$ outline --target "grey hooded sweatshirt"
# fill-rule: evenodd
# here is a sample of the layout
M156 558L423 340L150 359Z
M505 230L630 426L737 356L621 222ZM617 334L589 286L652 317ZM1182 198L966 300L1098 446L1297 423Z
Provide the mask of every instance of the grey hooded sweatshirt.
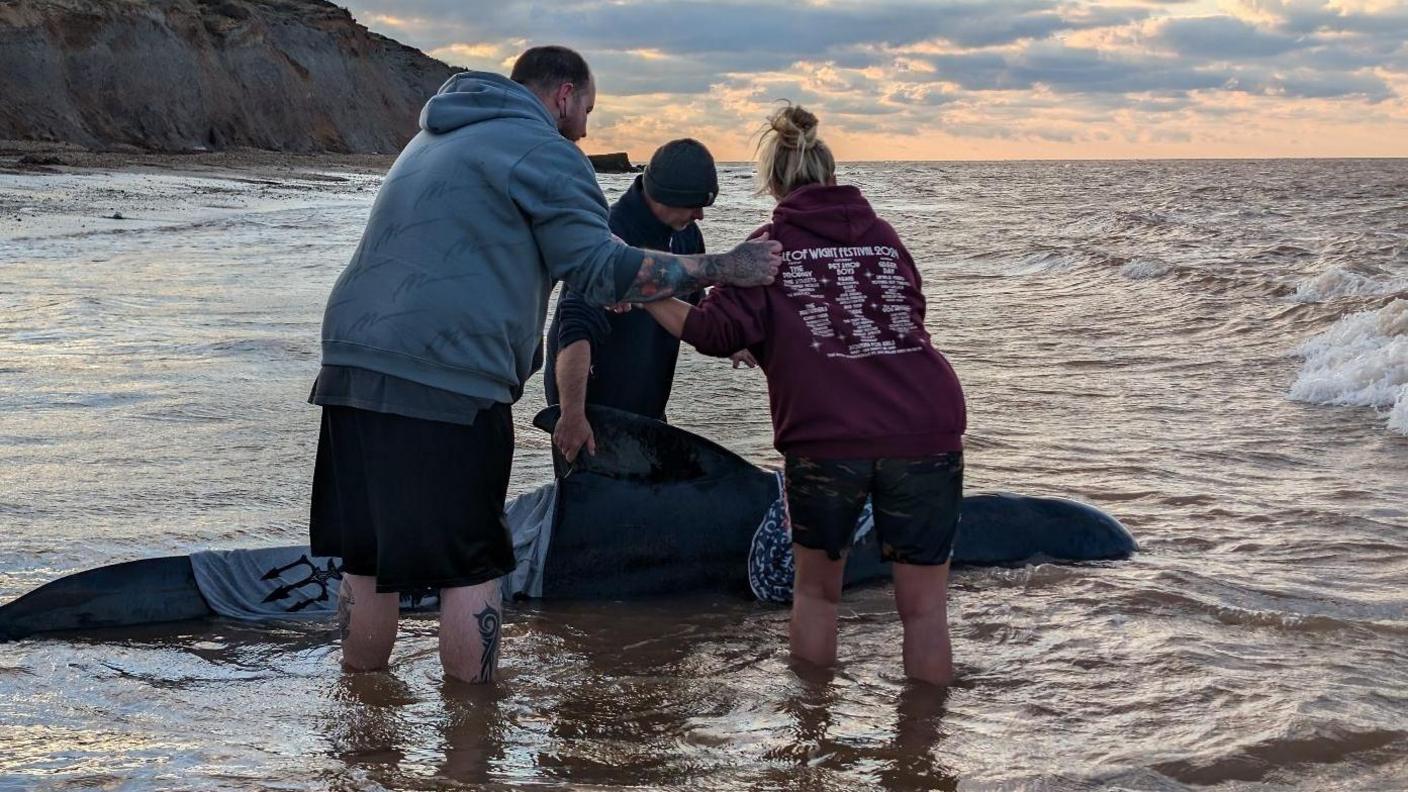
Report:
M463 395L509 403L521 396L522 385L542 363L542 333L549 293L559 279L594 303L616 303L631 285L645 254L611 237L607 206L588 159L560 134L545 107L528 89L497 74L467 71L448 80L422 110L419 131L396 160L379 191L360 244L329 296L322 329L323 365L362 368Z

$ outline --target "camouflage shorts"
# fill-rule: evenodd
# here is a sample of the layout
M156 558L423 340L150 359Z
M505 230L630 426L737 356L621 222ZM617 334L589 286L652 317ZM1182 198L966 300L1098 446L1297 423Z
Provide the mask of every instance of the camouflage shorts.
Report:
M785 468L787 509L794 542L806 548L825 550L831 559L839 559L849 547L867 498L872 499L875 525L886 561L923 565L945 564L950 557L958 523L962 501L963 453L956 452L911 459L880 458L876 459L823 460L787 455Z

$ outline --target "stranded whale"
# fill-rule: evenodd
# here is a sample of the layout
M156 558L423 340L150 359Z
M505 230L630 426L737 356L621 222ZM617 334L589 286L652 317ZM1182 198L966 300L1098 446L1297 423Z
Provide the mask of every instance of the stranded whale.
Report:
M713 442L664 423L607 408L588 407L599 451L568 466L558 459L558 480L517 497L506 509L519 567L505 579L505 595L517 598L579 599L627 599L676 594L721 593L782 602L790 598L791 550L781 506L779 475L759 468ZM0 641L38 633L136 625L220 616L244 619L325 617L335 609L341 563L336 559L311 556L304 546L206 552L126 562L68 575L0 607ZM1094 507L1076 501L999 493L966 496L953 557L955 565L1009 565L1036 560L1081 561L1127 558L1137 548L1133 537L1117 520ZM860 521L845 573L848 585L889 577L866 512ZM435 591L403 594L403 610L432 610L437 605ZM558 414L554 407L535 417L536 426L550 432Z

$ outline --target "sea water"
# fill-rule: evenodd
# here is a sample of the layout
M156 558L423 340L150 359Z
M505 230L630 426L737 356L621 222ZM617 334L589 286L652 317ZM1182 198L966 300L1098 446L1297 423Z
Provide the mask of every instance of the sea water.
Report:
M507 621L501 684L469 694L441 686L432 620L405 619L390 673L343 677L328 625L251 626L229 622L0 644L0 788L450 789L523 785L711 789L963 788L967 789L1408 788L1408 160L852 164L841 170L897 229L923 271L929 332L962 377L969 403L968 488L1081 498L1117 515L1136 534L1143 550L1128 562L957 570L950 605L960 681L945 698L904 684L890 587L847 591L842 611L839 667L832 678L796 674L786 662L786 610L727 598L514 606ZM145 173L0 175L0 603L61 574L138 557L303 541L318 413L304 402L316 370L323 300L360 236L379 178L338 172L274 179ZM683 351L669 417L763 465L775 465L762 375ZM722 250L768 219L770 201L753 195L750 167L721 167L722 194L702 225L711 250ZM517 408L516 493L550 476L547 437L529 426L543 393L536 379ZM628 187L631 176L602 176L609 198Z

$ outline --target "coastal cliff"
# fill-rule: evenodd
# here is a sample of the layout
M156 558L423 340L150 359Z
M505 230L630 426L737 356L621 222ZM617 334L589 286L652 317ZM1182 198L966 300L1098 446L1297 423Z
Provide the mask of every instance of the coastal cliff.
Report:
M91 149L134 148L150 151L194 151L246 147L288 152L395 153L415 132L420 106L456 69L359 25L345 9L321 0L0 0L0 139L77 144Z

